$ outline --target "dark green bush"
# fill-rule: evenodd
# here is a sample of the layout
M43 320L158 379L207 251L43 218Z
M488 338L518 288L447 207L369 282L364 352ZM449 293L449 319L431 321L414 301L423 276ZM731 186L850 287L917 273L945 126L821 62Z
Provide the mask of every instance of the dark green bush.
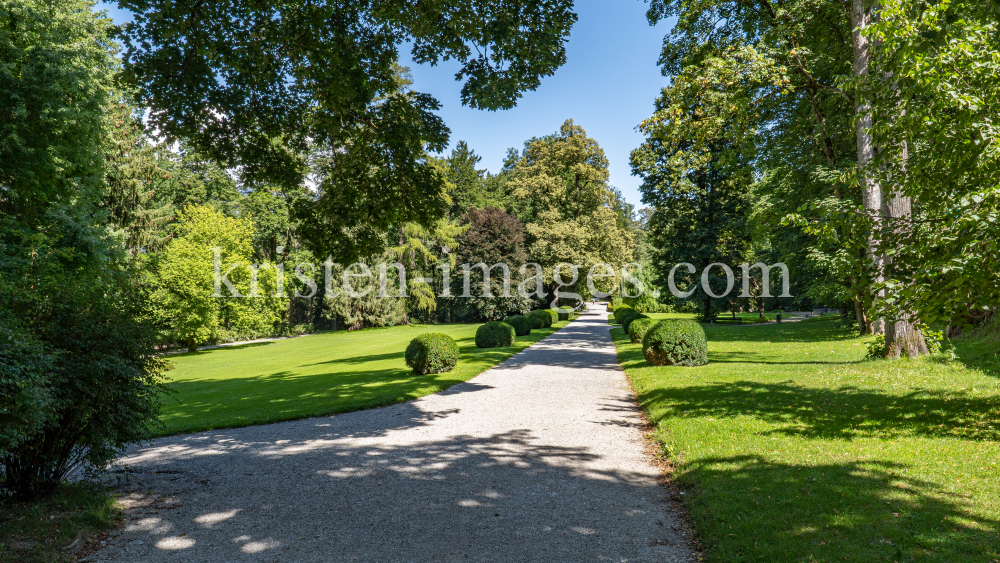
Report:
M447 335L436 333L426 333L418 336L409 343L405 353L406 364L419 374L433 374L451 371L457 363L459 350L456 341Z
M514 327L516 336L525 336L530 334L532 327L531 321L525 315L513 315L504 319L503 322L509 324Z
M530 312L527 316L531 322L532 327L533 329L540 328L547 328L552 326L552 318L548 313L542 310L536 310Z
M670 320L661 322L648 331L643 340L643 351L646 361L651 365L668 365L697 366L707 364L707 340L703 328L696 322L692 320Z
M569 310L549 309L550 313L555 314L555 319L558 321L566 321L570 320L571 313Z
M557 310L551 309L545 309L544 312L550 316L550 325L564 319L561 319L559 314Z
M635 343L641 343L649 330L659 322L659 320L646 317L635 319L629 324L628 333L632 342Z
M509 324L498 321L491 321L484 324L477 330L475 339L477 347L484 348L504 347L514 345L516 334L514 327Z
M638 317L639 313L631 309L624 309L616 318L618 323L625 327L625 323L634 318Z
M613 316L616 322L620 324L622 316L623 315L628 312L635 312L632 308L626 305L620 305L614 308Z
M636 313L628 316L628 314L623 316L622 327L628 334L631 323L637 320L650 318L646 315L641 313Z

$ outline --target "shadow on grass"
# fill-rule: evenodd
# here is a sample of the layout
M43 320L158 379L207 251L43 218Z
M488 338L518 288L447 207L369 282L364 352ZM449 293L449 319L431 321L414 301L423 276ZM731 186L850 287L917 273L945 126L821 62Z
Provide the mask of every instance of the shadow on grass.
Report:
M714 341L737 342L793 342L797 343L839 341L858 335L855 332L842 326L836 316L829 316L803 320L793 323L773 323L744 326L703 325L710 342Z
M939 561L994 561L1000 554L1000 522L972 513L968 499L941 490L937 485L909 476L907 465L886 461L799 465L774 462L756 455L702 459L687 466L680 476L682 484L696 483L698 488L686 491L693 518L705 538L714 538L714 545L706 545L713 561Z
M720 418L750 416L767 422L787 425L770 433L810 437L848 439L861 436L893 437L898 436L950 437L973 440L1000 440L1000 420L995 416L1000 407L1000 398L993 396L982 397L947 391L918 389L902 395L891 395L853 387L825 388L803 387L790 381L775 383L761 383L752 380L670 388L656 388L639 396L643 406L669 407L667 416Z
M735 351L721 352L709 350L709 363L738 363L757 364L780 365L814 364L829 365L835 365L858 364L863 362L863 360L844 361L825 361L821 360L805 361L780 361L768 360L768 355L755 352Z

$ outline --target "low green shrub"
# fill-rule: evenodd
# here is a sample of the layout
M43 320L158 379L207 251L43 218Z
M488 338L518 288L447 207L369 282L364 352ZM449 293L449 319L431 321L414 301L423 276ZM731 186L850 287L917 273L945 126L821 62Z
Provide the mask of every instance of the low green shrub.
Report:
M695 320L671 320L660 322L647 332L643 340L643 354L648 364L660 366L666 365L697 366L707 364L707 339L703 329Z
M491 321L484 324L477 329L475 341L478 348L490 348L511 346L515 343L516 333L514 327L509 324L499 321Z
M553 322L551 316L543 310L536 310L530 312L527 316L531 322L532 328L546 328L551 327Z
M514 316L509 316L502 321L514 327L516 336L525 336L530 334L532 327L531 321L525 315L512 315Z
M405 350L405 359L407 366L411 367L415 373L423 375L447 372L452 370L457 363L459 351L457 344L454 339L446 335L438 333L426 333L418 336L411 341Z
M659 320L646 317L636 319L631 322L627 330L630 338L633 343L641 343L649 330L659 322Z
M561 320L567 320L561 318L561 316L557 310L553 309L546 309L543 311L549 314L551 322L550 325L555 323Z
M628 312L636 312L632 308L628 306L623 304L615 307L613 314L616 323L621 323L621 319L624 314Z
M628 333L631 323L637 320L650 318L646 315L641 313L630 314L632 315L627 314L623 316L623 320L621 326Z

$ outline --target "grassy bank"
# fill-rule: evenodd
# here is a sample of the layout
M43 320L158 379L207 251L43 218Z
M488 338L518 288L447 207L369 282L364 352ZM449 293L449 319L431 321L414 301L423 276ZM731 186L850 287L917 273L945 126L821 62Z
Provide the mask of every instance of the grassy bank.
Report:
M219 428L243 426L352 411L402 402L442 390L471 378L567 324L565 320L548 329L536 329L528 336L518 337L514 347L478 349L474 340L477 324L458 324L423 326L403 326L348 332L324 333L292 339L227 347L170 356L174 368L167 374L172 395L165 397L162 417L163 433L170 434ZM455 339L460 347L459 363L453 371L441 374L417 376L405 365L404 351L411 339L424 332L443 332Z
M798 322L747 327L707 326L710 364L696 368L650 367L620 328L612 329L621 360L669 457L710 561L888 561L993 562L1000 560L1000 369L995 342L969 340L956 344L956 360L935 359L863 362L866 340L841 331L834 319L828 317Z
M114 526L120 516L110 492L105 489L84 483L63 485L52 497L29 503L17 503L6 500L0 504L0 563L55 563L72 561L96 547L92 542L99 541L101 533Z

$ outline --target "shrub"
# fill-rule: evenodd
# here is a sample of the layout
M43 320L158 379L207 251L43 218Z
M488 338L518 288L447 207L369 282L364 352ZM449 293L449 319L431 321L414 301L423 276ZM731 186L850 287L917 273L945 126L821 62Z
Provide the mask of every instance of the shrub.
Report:
M552 326L552 318L548 313L542 310L536 310L530 312L527 316L531 323L532 328L547 328Z
M632 342L635 343L641 343L646 334L660 321L646 317L635 319L629 324L628 333Z
M621 324L627 331L626 324L628 322L633 318L637 318L640 314L632 309L624 309L616 318L619 324Z
M477 330L475 339L477 347L484 348L504 347L514 345L516 334L514 327L509 324L498 321L491 321L484 324Z
M650 318L646 315L641 313L636 313L631 315L625 315L623 318L622 327L628 334L632 321L633 323L635 320L646 319Z
M668 365L697 366L707 364L707 340L704 330L697 322L690 320L662 321L648 331L643 340L643 351L646 361L651 365Z
M407 366L411 367L415 373L423 375L447 372L453 369L457 363L459 350L456 341L447 335L436 333L426 333L418 336L410 342L405 352L405 359Z
M621 323L621 318L625 313L630 311L635 312L632 308L626 305L620 305L615 307L613 314L616 323Z
M549 326L561 320L563 320L557 310L553 309L545 309L542 310L550 316L550 322Z
M525 336L530 334L532 327L531 321L525 315L516 315L505 318L503 322L508 324L514 327L516 336Z

